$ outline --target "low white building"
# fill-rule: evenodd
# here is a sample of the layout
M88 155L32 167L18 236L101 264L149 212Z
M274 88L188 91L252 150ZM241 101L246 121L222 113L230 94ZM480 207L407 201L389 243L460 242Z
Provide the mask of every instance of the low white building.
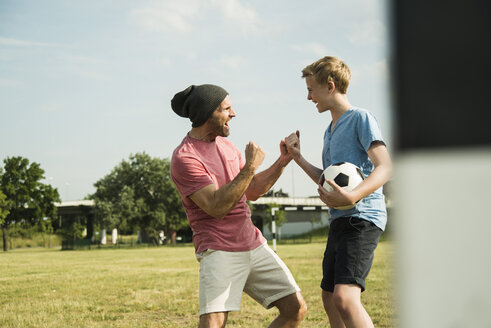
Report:
M300 235L319 228L325 227L329 225L328 221L329 217L328 207L317 197L300 198L282 197L262 197L255 201L251 201L252 204L257 205L262 205L277 204L279 208L285 210L286 221L281 227L277 229L277 235L279 238L289 236ZM261 227L264 236L269 239L273 236L267 224ZM254 222L258 225L257 219L254 220L255 213L252 213Z

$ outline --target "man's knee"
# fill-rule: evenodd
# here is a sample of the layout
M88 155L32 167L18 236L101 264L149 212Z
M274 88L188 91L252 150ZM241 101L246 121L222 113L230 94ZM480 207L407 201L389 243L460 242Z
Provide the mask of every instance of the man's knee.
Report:
M307 305L300 293L299 295L299 299L297 307L296 316L298 321L304 320L303 319L307 312Z
M303 320L307 312L307 305L303 298L300 298L291 306L289 311L284 311L284 313L290 320L294 321L299 322Z
M280 311L280 315L287 318L292 321L296 321L298 322L302 321L305 316L307 312L307 305L302 296L300 292L288 296L276 302L275 305Z

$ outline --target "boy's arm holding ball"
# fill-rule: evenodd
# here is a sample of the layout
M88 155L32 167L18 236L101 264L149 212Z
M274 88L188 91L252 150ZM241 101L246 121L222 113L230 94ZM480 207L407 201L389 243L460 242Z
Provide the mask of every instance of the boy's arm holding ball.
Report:
M384 142L373 142L367 152L370 159L374 165L374 171L354 189L350 193L344 190L331 180L325 180L333 189L332 193L328 191L319 184L318 191L319 195L322 201L330 207L336 207L354 204L361 199L369 195L382 186L390 179L392 172L392 164L390 156Z

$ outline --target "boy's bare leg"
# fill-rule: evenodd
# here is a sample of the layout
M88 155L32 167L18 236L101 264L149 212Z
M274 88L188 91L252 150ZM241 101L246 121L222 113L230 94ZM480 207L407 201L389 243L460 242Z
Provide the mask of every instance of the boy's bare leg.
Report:
M328 316L331 328L346 328L346 327L340 314L335 305L333 300L334 296L332 292L330 292L322 290L322 299L325 311Z
M350 284L337 284L334 289L333 300L336 308L344 322L345 326L348 328L374 328L372 321L361 302L361 289L358 285Z

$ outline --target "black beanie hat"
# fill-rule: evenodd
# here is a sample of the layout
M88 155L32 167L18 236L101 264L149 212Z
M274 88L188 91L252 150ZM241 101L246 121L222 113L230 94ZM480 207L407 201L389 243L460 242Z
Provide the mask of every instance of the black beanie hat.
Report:
M204 84L202 85L192 85L180 92L176 93L171 101L171 106L174 112L180 116L189 118L192 122L192 127L198 127L204 124L229 93L222 88L218 86L210 84Z

